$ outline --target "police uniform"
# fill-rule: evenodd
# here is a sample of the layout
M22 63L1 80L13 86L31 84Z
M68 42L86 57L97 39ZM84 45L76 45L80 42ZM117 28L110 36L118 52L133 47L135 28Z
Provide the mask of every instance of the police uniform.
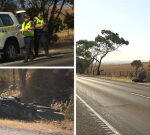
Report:
M30 57L31 61L33 58L33 53L31 47L32 49L32 43L34 35L34 30L31 30L27 31L22 31L22 32L24 39L25 46L26 50L26 54L25 61L26 63ZM34 24L31 20L27 22L23 22L22 27L22 29L31 29L29 28L34 27Z
M39 44L39 42L40 40L43 45L45 51L45 55L47 55L48 57L49 53L49 48L45 33L43 30L43 26L35 29L34 42L34 46L35 56L38 56ZM34 17L34 22L35 26L36 26L40 25L44 23L44 19L43 18L39 19L38 17Z

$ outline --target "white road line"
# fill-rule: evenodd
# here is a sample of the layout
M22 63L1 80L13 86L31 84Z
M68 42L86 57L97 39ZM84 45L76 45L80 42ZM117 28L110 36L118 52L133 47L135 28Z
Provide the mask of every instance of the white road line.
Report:
M106 124L104 125L98 123L98 125L100 125L102 127L106 127Z
M121 133L120 133L113 127L103 118L92 108L79 96L76 94L77 98L84 103L87 108L91 110L89 111L91 111L102 121L113 131L116 135L121 135Z
M147 96L140 94L136 93L132 93L130 94L142 97L149 99L150 99L150 97L148 96Z

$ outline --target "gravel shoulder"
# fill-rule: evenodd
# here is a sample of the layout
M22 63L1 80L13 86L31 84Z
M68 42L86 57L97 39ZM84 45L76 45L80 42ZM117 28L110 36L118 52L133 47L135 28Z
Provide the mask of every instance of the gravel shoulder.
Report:
M98 120L96 116L88 110L88 109L77 97L77 119L76 117L77 121L77 127L76 125L77 129L77 135L107 135L106 131L100 126L99 122L100 122L102 121Z
M59 135L57 134L61 135L65 135L58 132L48 133L44 132L46 133L38 131L27 130L21 129L12 128L8 127L0 126L0 133L4 135Z
M0 134L5 135L73 135L74 130L73 129L73 122L64 121L62 122L47 122L43 121L35 122L28 122L13 120L6 120L0 119Z

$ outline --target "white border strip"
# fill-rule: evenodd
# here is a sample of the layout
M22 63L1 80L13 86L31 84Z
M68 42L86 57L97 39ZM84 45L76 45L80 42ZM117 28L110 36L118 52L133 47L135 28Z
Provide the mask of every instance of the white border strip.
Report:
M136 93L132 93L130 94L134 95L145 98L150 99L150 97L148 96L147 96L140 94Z
M10 66L4 67L6 66L0 66L0 69L74 69L74 67L72 66L65 67L63 66L56 66L58 67L54 66L49 66L51 67L43 66L45 67L39 66L29 66L31 67L27 66Z
M113 131L116 135L121 135L121 133L120 133L113 127L104 119L92 108L79 96L76 94L77 98L78 98L85 104L88 109L90 109L90 111L91 111L102 121Z

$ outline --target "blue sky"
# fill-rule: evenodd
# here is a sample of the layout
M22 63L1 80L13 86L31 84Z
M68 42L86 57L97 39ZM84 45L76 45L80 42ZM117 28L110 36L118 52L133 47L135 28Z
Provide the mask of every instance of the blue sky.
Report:
M76 0L75 3L75 37L76 41L80 40L81 39L94 40L96 36L100 33L102 29L107 29L117 33L122 37L129 41L130 45L122 47L117 51L109 54L104 59L104 61L130 61L138 59L148 61L150 58L150 0L89 0L91 1L83 0Z

